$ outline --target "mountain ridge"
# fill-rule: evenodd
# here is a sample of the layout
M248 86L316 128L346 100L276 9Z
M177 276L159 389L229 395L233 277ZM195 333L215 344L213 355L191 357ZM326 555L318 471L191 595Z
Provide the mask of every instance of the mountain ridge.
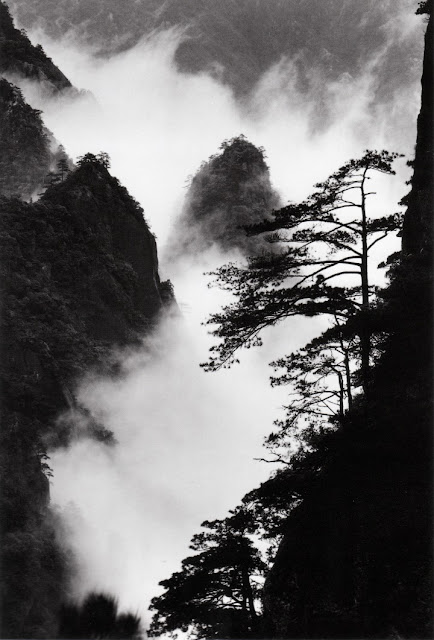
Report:
M36 81L46 90L55 94L67 90L73 90L71 82L58 68L46 54L40 45L34 46L30 41L25 30L18 30L15 26L7 4L2 1L0 5L0 75L15 76L22 77Z
M97 0L89 5L80 0L71 3L64 0L54 5L47 0L15 0L10 4L19 22L28 29L39 24L49 37L59 39L68 33L75 35L79 42L91 44L98 49L101 56L132 48L143 36L148 36L155 31L176 26L186 30L186 36L179 46L175 58L180 71L189 73L208 72L233 88L239 98L250 93L262 75L284 57L294 60L302 81L312 92L308 74L313 67L330 80L336 80L346 72L355 77L362 73L369 59L381 53L388 41L388 30L393 20L410 5L408 0L401 0L396 12L396 3L389 0L380 4L370 0L362 5L356 0L332 0L325 5L319 0L291 1L282 0L254 1L249 0L204 2L196 0L167 0L163 4L157 0L137 1L129 0L121 6L114 0ZM419 37L409 38L395 38L380 65L377 92L382 101L390 100L390 91L398 91L412 75L415 57L419 61L422 54ZM345 22L346 30L336 30L336 24ZM321 50L327 50L326 59L321 59Z

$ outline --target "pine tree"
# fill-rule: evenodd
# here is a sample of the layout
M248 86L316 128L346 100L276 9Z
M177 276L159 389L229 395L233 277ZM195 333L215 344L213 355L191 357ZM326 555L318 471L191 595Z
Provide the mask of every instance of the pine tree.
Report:
M202 366L207 370L216 370L223 366L229 366L236 361L235 353L241 348L261 345L261 330L289 317L328 315L343 323L357 315L358 320L357 333L360 349L362 387L368 389L371 342L367 317L375 292L368 275L368 259L370 250L390 233L398 230L401 223L401 213L370 219L367 212L368 198L374 194L367 187L373 173L395 174L391 165L400 154L383 151L366 151L362 158L349 161L322 183L316 185L316 191L302 203L289 205L273 213L273 219L251 227L250 234L273 232L268 240L288 248L250 259L246 268L231 263L210 274L215 276L215 285L234 294L237 300L209 318L207 325L218 325L211 333L224 341L212 347L210 361ZM349 276L356 281L354 285L339 284Z
M220 637L235 638L248 637L257 630L258 624L257 598L258 588L255 578L263 573L265 566L258 551L254 546L248 534L252 531L252 521L244 511L240 510L226 519L203 523L204 531L192 537L190 548L197 553L183 560L181 571L173 574L170 579L160 582L166 592L152 600L151 607L155 612L149 634L154 636L177 631L192 632L198 637Z
M139 616L129 612L119 614L117 599L108 594L91 592L86 597L81 605L71 603L63 605L60 612L59 638L83 639L96 638L103 638L139 640L142 638L141 621Z
M64 157L58 161L57 166L57 173L60 177L60 181L63 182L67 176L70 172L70 170L69 165L67 159Z

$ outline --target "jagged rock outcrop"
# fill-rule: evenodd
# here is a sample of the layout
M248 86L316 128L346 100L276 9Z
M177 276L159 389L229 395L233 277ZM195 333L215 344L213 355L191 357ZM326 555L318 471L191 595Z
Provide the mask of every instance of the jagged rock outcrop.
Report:
M263 239L249 237L243 227L263 220L271 211L279 206L279 196L272 187L263 149L258 149L242 135L221 144L221 153L213 156L203 165L192 179L181 214L175 224L169 243L168 258L172 259L181 256L194 256L214 246L225 253L236 249L245 255L253 255L262 249L264 245ZM268 251L271 246L267 243Z
M0 2L0 75L11 77L22 77L36 81L44 88L51 92L57 93L66 89L72 89L72 85L66 76L60 71L46 54L40 45L33 46L25 32L15 27L8 7L4 2Z
M431 638L433 633L432 594L433 583L432 516L433 471L432 396L433 352L432 347L432 219L433 213L432 130L434 118L432 108L432 16L427 30L421 113L419 117L414 173L403 234L403 250L400 262L393 269L391 284L384 294L385 304L380 308L381 328L387 335L383 355L373 371L372 385L348 415L342 428L329 436L328 447L323 447L323 463L312 471L312 479L300 505L295 508L287 520L283 539L264 587L265 637L296 638Z

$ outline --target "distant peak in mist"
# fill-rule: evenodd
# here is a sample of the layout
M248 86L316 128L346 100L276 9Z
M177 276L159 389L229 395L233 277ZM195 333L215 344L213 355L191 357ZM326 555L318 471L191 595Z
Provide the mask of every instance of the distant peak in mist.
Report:
M284 0L215 0L211 3L200 0L148 0L144 3L133 0L94 0L91 4L86 0L59 0L54 3L50 0L13 0L11 4L20 23L27 28L41 27L48 36L57 40L73 35L79 42L86 44L99 54L108 55L131 48L143 38L157 31L175 27L181 28L186 35L176 50L176 63L181 71L189 73L208 73L232 88L238 96L245 96L255 87L262 75L284 57L296 62L300 76L300 87L304 92L317 91L319 86L312 85L309 75L313 68L317 69L324 80L335 81L346 73L359 77L370 58L388 49L380 68L382 100L390 100L390 93L403 85L414 70L413 66L420 56L420 37L408 39L401 28L391 33L391 24L404 16L407 33L416 4L408 0L349 0L343 1L306 0L299 2Z
M220 153L212 155L207 162L203 162L195 176L191 180L182 211L176 223L169 245L168 258L172 259L180 256L196 255L215 246L221 251L226 252L237 250L246 255L258 252L260 240L248 237L244 227L263 220L275 208L279 206L279 197L271 184L268 166L265 161L265 150L254 145L241 135L221 143Z

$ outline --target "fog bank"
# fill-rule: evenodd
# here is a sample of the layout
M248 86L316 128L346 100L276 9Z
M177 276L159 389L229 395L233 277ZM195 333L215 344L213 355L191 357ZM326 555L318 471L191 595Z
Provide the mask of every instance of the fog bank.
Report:
M204 519L222 517L249 490L267 477L271 468L252 459L262 455L261 440L270 432L284 398L284 390L269 389L267 362L302 345L320 330L321 322L295 318L267 334L264 348L242 353L240 366L214 374L205 374L199 367L211 343L201 322L227 298L208 288L203 272L217 266L229 257L211 252L191 262L172 263L168 254L161 266L162 278L171 277L184 319L166 321L138 352L118 354L123 364L123 375L117 380L89 376L79 382L78 398L116 436L119 444L111 449L85 439L76 442L67 450L58 450L51 455L53 502L59 505L69 526L69 540L77 553L80 569L73 591L79 597L91 589L105 589L119 597L121 607L138 609L143 615L160 579L168 578L188 552L188 541ZM188 75L177 72L172 58L182 36L174 29L146 38L130 51L100 60L73 42L49 42L41 33L32 35L77 87L90 90L95 99L46 99L33 84L24 84L25 94L43 109L45 123L74 159L87 152L108 151L112 160L112 171L144 208L162 254L171 225L182 207L185 179L226 140L243 132L252 143L266 148L272 181L285 201L305 198L316 181L324 179L341 164L370 146L412 154L419 101L419 78L396 100L376 108L372 103L377 81L375 72L378 59L372 59L361 78L342 77L338 82L320 88L325 101L323 127L320 106L299 91L295 68L290 60L283 60L264 75L250 100L239 105L229 89L206 75ZM386 179L375 206L378 213L393 212L404 193L409 170L402 161L396 181ZM313 85L325 82L312 68ZM410 27L401 37L414 36Z

